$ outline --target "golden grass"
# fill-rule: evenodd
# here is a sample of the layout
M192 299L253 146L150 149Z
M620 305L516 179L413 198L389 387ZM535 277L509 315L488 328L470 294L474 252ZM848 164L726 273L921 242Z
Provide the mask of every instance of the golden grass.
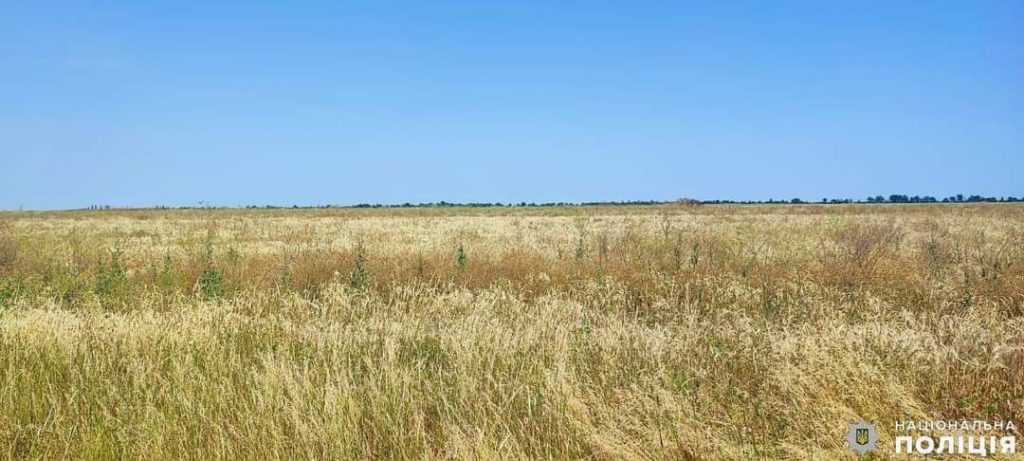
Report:
M1024 420L1024 206L983 205L851 206L611 207L536 209L71 212L5 214L0 229L0 456L7 458L347 458L838 459L851 456L842 438L848 422L861 418L877 422L885 439L898 419ZM358 258L367 283L352 283ZM893 456L890 437L878 456Z

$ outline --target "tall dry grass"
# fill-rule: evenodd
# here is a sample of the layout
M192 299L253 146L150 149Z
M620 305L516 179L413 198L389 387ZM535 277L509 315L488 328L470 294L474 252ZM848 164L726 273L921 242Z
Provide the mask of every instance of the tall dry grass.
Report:
M14 235L13 226L5 220L0 220L0 272L4 271L13 266L17 257L17 244Z
M396 211L11 213L0 237L0 265L0 456L7 458L343 458L840 459L851 456L842 437L848 423L859 417L877 422L884 438L898 419L1008 419L1024 424L1024 208L1016 205L934 206L657 207L541 210ZM877 457L893 456L887 444Z

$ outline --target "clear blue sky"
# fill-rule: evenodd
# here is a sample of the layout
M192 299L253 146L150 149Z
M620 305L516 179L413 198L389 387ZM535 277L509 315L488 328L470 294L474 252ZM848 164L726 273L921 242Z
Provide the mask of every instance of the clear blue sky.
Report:
M218 205L391 203L430 201L568 201L693 198L739 199L853 197L890 193L1024 195L1024 2L633 2L420 2L97 2L40 2L6 2L0 11L0 208L63 208L102 204L117 206L188 205L201 201Z

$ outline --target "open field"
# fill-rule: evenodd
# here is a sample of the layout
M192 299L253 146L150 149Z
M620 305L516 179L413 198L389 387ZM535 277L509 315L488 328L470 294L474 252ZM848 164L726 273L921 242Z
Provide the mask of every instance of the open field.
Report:
M893 422L900 420L1011 420L1024 425L1024 204L879 205L256 211L127 211L0 214L0 458L184 458L205 459L326 458L855 459L843 439L847 424L861 418L877 423L883 439L877 458L891 458Z

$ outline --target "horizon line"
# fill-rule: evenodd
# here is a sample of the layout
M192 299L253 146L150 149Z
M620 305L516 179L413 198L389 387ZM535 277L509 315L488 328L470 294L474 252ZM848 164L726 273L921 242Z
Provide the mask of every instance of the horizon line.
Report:
M58 208L46 209L21 207L14 209L0 208L1 212L50 212L73 211L119 211L176 210L239 210L322 209L469 208L527 208L560 207L623 206L692 205L813 205L870 204L946 204L969 203L1015 203L1024 202L1024 197L1008 196L985 196L974 194L967 196L960 194L939 198L929 195L890 194L889 196L876 195L861 199L823 197L819 200L805 200L801 198L749 200L680 198L671 200L607 200L603 201L495 202L450 202L443 200L433 202L373 203L298 205L253 204L237 205L215 205L201 200L195 205L159 205L133 206L91 205L75 208Z

